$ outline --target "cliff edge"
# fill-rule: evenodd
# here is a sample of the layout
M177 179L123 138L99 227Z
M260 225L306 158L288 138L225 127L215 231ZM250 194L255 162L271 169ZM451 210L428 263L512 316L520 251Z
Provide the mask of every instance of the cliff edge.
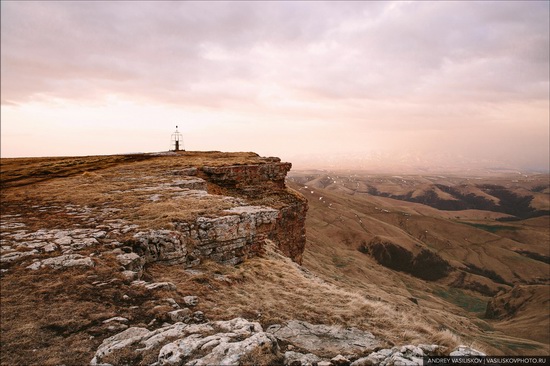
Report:
M285 178L292 165L277 158L263 158L253 153L179 152L175 153L145 154L97 157L25 159L2 159L2 206L6 241L3 245L2 263L10 263L28 255L43 254L82 255L78 252L90 246L103 245L119 252L119 261L129 270L139 270L144 264L157 261L183 264L190 267L208 259L221 263L236 264L261 253L265 240L272 240L281 252L300 264L305 244L305 220L308 202L300 194L286 187ZM92 240L82 243L78 236L88 231L92 233ZM33 235L42 237L41 241L28 246L25 240ZM42 265L35 262L30 266L37 269ZM17 228L17 233L10 232Z

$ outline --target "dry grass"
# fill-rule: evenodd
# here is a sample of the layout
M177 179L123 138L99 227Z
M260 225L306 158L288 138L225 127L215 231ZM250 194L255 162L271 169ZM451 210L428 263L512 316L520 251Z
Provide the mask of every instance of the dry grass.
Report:
M268 345L267 344L262 347L257 347L251 352L243 356L239 361L242 366L246 366L253 365L255 366L260 365L264 366L275 365L284 365L284 358L283 354L272 349L266 349Z
M158 315L150 309L163 303L162 299L170 297L183 304L183 295L177 292L150 291L142 287L131 286L122 279L116 261L110 256L96 257L96 266L92 269L75 268L63 270L43 269L36 271L15 267L2 276L0 302L2 351L0 357L0 365L83 365L88 364L103 339L119 332L108 329L102 321L115 316L121 316L129 319L129 326L145 326ZM156 324L161 324L160 318Z
M201 216L221 216L225 214L223 211L236 206L235 204L225 199L221 196L215 196L213 195L199 199L185 198L173 199L160 202L153 202L141 204L131 213L125 217L141 227L146 227L151 229L174 228L172 223L192 221Z
M438 330L438 324L430 319L429 315L410 307L397 307L387 302L368 300L363 293L348 291L312 276L286 258L269 251L264 257L251 259L237 268L223 266L213 263L204 264L202 275L190 275L182 269L173 266L155 265L149 269L152 276L159 279L174 282L181 291L200 295L202 308L211 319L227 319L235 317L242 317L260 322L265 327L294 319L302 320L317 324L328 324L348 326L354 326L371 332L389 345L410 343L435 342L450 347L456 346L461 339L457 336L451 336L449 330Z
M55 178L74 176L78 174L94 172L121 165L139 167L143 164L148 165L154 164L162 169L173 169L197 166L215 166L265 163L257 154L250 152L236 152L232 153L218 152L180 152L165 154L138 154L66 157L20 158L0 158L1 177L0 181L2 188L23 186L49 180Z
M437 329L431 338L434 342L450 343L457 342L457 336L465 343L477 342L491 354L531 354L548 352L548 347L539 334L548 335L548 312L531 312L528 318L531 323L527 325L527 317L523 318L527 336L532 340L522 340L527 346L521 346L522 342L487 342L488 337L494 340L518 334L517 329L498 326L492 321L483 321L484 305L489 299L486 295L466 289L453 292L453 280L459 273L438 282L426 282L404 273L396 272L381 266L369 256L361 253L356 249L364 242L368 243L375 235L397 238L427 246L452 262L454 266L461 266L463 262L476 263L479 268L491 270L509 281L548 281L548 264L513 255L510 251L520 247L529 247L532 251L546 255L548 248L540 244L549 242L548 217L511 223L517 230L492 233L448 220L440 211L431 208L419 209L422 205L366 195L350 195L350 191L340 190L332 186L325 189L310 184L319 182L314 179L315 174L303 174L305 180L299 184L291 182L290 186L300 191L308 198L310 206L306 223L308 239L304 256L304 266L328 282L348 291L360 291L371 300L392 304L403 312L401 318L404 338L417 339L413 333L420 334L429 326ZM506 286L479 275L467 274L464 285L468 286L468 281L486 284L495 288ZM416 299L418 305L411 310L412 303L411 299ZM480 220L484 217L478 211L476 219ZM512 237L518 241L512 242L506 237ZM410 316L419 312L422 316ZM489 218L482 222L491 223Z
M79 157L71 158L41 158L1 159L2 210L4 214L33 211L32 206L57 206L76 205L81 207L100 208L114 207L123 211L110 218L130 220L143 228L169 228L174 221L186 221L195 219L199 215L223 215L222 211L235 205L215 194L229 194L226 190L209 182L208 191L212 196L199 198L175 196L178 186L170 186L179 176L174 174L183 169L195 167L249 164L265 164L266 160L253 153L187 152L165 155L145 154ZM277 201L277 196L265 197L265 205ZM58 218L55 227L62 225L62 218ZM262 205L262 198L258 197L254 203Z

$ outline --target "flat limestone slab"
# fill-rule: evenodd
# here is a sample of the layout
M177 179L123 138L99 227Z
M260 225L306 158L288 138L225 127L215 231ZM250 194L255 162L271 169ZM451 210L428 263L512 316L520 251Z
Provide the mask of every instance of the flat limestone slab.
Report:
M318 325L311 324L303 321L292 320L283 325L272 325L266 331L272 334L278 339L292 344L295 346L322 357L330 357L336 354L362 354L374 351L380 344L370 332L360 330L356 328L347 328L340 326Z

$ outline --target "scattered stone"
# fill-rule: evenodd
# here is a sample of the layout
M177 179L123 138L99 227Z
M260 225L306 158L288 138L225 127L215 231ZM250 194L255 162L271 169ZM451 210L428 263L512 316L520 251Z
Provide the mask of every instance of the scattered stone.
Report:
M424 353L425 354L434 356L439 355L443 355L442 351L446 347L442 347L437 345L433 345L419 344L418 346Z
M125 324L117 323L110 325L107 328L107 330L114 332L115 331L119 331L123 330L128 329L129 326Z
M166 298L165 301L169 303L174 309L180 309L180 305L172 298Z
M76 241L74 241L69 247L73 250L79 250L92 246L99 244L99 242L94 238L83 238Z
M9 263L22 258L38 254L38 250L30 250L32 251L21 252L15 251L17 252L11 252L6 254L2 254L0 257L0 263Z
M416 346L412 345L405 345L407 346L402 346L399 351L400 352L405 355L410 355L423 357L424 355L424 353L422 349Z
M422 344L417 346L413 345L407 345L399 347L394 347L390 349L382 349L376 352L371 353L366 357L360 358L353 362L350 366L362 366L381 365L385 366L396 365L402 365L419 366L423 365L423 356L443 356L442 350L445 348L437 345L428 345Z
M150 334L150 331L144 328L131 327L120 333L104 340L98 349L93 359L91 360L90 365L98 365L102 364L101 359L119 349L122 349L133 344L138 342L142 340L145 336Z
M145 285L146 288L150 290L163 289L167 290L172 291L176 290L176 286L171 282L156 282L154 283L150 283Z
M464 345L459 345L454 351L450 353L450 356L460 356L458 357L465 356L485 356L487 355L479 351Z
M234 283L233 282L227 275L214 274L214 280L221 281L219 282L224 282L230 284Z
M200 275L204 273L203 271L192 269L187 269L184 271L190 275L194 276L196 275Z
M0 227L2 230L13 229L24 227L26 226L25 224L21 223L13 222L15 223L4 223L0 224Z
M202 323L207 322L207 319L203 312L199 311L197 311L193 313L193 321L196 323Z
M234 365L239 364L239 360L249 354L260 351L261 352L275 354L278 350L278 345L274 337L270 333L260 332L242 340L234 333L224 333L212 335L205 337L195 336L191 336L181 340L167 344L160 350L158 359L160 365L178 365L191 363L195 365ZM194 353L200 354L200 352L207 352L207 354L190 362Z
M148 283L146 281L140 280L135 280L131 282L131 286L141 286L145 287Z
M176 310L175 310L168 313L168 314L170 318L173 322L183 322L188 323L191 318L191 314L192 314L191 310L187 308Z
M48 253L56 251L58 248L55 244L51 243L48 244L41 248L46 253Z
M121 273L124 278L129 281L135 281L137 278L138 280L139 275L138 273L130 270L126 270Z
M138 254L134 253L123 253L125 254L120 254L116 257L120 264L126 268L128 270L136 272L140 272L143 269L144 259L139 256Z
M127 324L128 320L127 318L119 317L114 317L103 321L102 323L108 325L106 330L113 331L121 331L129 328Z
M102 230L101 231L97 231L93 233L92 232L92 237L96 239L100 239L104 238L107 234L107 232Z
M184 299L185 304L190 307L193 307L197 305L198 303L198 297L196 296L185 296Z
M127 318L121 317L114 317L107 319L102 322L104 324L108 323L113 322L127 323L129 320Z
M161 199L162 195L158 194L154 194L149 197L149 200L155 202L159 201Z
M66 236L58 238L54 242L57 244L63 246L67 246L71 244L73 240L70 236Z
M37 270L41 267L42 263L39 261L37 261L35 262L25 268L33 270Z
M122 234L126 234L132 231L138 227L137 225L129 225L127 226L122 226L120 230L120 231Z

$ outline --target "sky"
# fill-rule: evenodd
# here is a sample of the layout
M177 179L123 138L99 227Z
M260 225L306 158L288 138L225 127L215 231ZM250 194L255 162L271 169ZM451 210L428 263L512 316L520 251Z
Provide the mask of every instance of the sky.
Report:
M170 138L177 124L187 150L253 151L263 156L278 156L294 163L295 168L366 168L370 166L449 167L493 167L549 171L550 140L550 10L548 1L513 1L285 2L35 1L1 1L1 157L90 155L165 151L170 148Z

